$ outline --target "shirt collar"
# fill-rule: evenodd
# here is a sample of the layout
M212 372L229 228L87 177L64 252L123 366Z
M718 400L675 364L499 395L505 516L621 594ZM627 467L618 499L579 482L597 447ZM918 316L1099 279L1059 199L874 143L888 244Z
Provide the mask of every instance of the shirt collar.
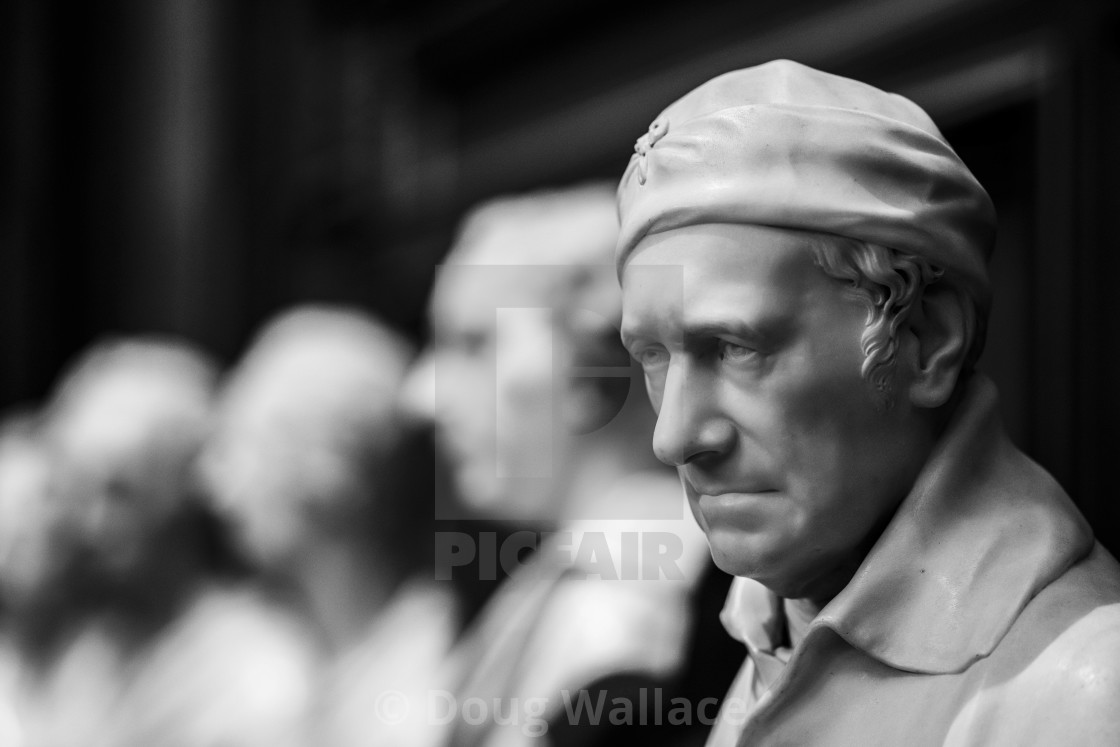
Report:
M998 397L993 383L977 373L967 385L964 399L912 489L852 580L824 609L812 625L829 627L854 646L893 668L920 673L957 673L992 652L1032 597L1090 551L1094 540L1090 528L1054 478L1012 445L1002 428L997 411Z
M907 497L848 585L822 610L809 629L827 627L870 656L896 669L921 673L956 673L991 653L1032 597L1090 551L1094 540L1086 522L1054 479L1010 443L998 419L996 387L979 373L972 378L955 415ZM782 635L774 626L784 624L775 595L756 581L736 578L720 619L733 637L763 651L770 650Z
M780 598L759 582L745 577L735 577L732 582L723 608L720 614L720 622L731 637L745 644L749 650L772 654L779 648L786 638L786 624Z

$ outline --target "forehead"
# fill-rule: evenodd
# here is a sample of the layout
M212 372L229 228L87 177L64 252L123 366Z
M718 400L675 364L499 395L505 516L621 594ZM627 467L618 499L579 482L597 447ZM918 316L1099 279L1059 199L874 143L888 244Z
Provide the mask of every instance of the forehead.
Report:
M206 404L192 392L135 377L123 377L107 382L99 389L87 392L85 398L60 415L50 430L53 444L72 458L84 458L95 461L130 452L139 452L149 445L157 432L169 429L187 432L200 428L206 412Z
M622 272L624 335L648 332L645 327L671 321L701 325L780 312L794 313L824 296L836 295L838 288L815 263L812 247L813 235L801 232L760 226L733 224L709 224L685 227L646 237L634 250Z
M460 332L481 332L495 327L498 308L548 308L564 301L556 291L561 276L573 274L570 268L550 266L514 265L445 265L440 268L431 303L430 320L436 335L453 335Z
M21 497L32 501L40 496L49 476L49 464L45 448L31 437L0 434L0 509L16 504Z

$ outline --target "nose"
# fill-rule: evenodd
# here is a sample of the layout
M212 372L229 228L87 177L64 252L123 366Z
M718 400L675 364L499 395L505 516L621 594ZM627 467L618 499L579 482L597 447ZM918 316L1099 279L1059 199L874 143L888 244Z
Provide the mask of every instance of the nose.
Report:
M434 354L429 350L422 354L413 366L405 380L401 390L400 399L401 409L406 416L426 424L432 423L435 417L436 403L436 386Z
M673 363L667 373L653 439L653 449L658 459L669 466L681 466L701 457L728 453L733 448L735 433L733 424L720 413L714 384L704 373L692 370L685 364Z

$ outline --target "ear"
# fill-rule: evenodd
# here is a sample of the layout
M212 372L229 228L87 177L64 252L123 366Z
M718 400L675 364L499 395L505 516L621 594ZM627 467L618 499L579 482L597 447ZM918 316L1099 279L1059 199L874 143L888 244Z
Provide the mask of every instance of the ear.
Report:
M909 399L915 407L937 408L949 401L963 367L969 344L968 313L964 296L955 289L946 285L934 284L925 288L920 304L915 305L908 320L908 325L915 344L912 350L912 376L908 384Z

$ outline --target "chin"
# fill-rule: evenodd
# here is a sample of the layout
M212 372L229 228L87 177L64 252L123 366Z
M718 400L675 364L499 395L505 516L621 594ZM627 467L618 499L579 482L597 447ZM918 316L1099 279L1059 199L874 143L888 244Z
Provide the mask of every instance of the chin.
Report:
M760 566L756 559L744 556L744 546L748 540L741 535L730 537L725 536L721 537L709 533L708 538L711 554L715 565L721 570L731 575L755 578L759 574Z
M781 596L790 590L786 573L782 573L782 559L785 554L774 550L767 552L757 546L759 538L739 532L717 532L707 534L714 564L721 570L731 575L749 578L757 581Z

